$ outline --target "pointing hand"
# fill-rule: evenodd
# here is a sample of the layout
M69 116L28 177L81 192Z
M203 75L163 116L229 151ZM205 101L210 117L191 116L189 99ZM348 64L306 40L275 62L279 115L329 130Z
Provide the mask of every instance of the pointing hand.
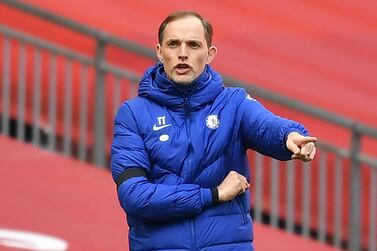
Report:
M291 132L288 136L287 138L286 145L288 149L292 152L293 152L292 159L298 159L302 160L306 162L313 160L316 152L316 148L314 142L317 142L317 137L303 136L296 132Z

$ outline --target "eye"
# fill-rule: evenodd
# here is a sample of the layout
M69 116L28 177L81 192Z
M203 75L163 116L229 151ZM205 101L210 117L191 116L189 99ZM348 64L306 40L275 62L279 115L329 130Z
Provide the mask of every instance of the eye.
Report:
M195 48L200 48L200 44L196 42L189 42L188 44L190 48L197 49Z
M179 45L178 41L172 41L168 43L168 47L173 48L177 47Z

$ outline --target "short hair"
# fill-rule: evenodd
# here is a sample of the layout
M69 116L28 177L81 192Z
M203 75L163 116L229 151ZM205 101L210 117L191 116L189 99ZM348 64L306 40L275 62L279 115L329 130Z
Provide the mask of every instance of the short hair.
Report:
M198 18L201 22L203 26L204 30L205 39L209 48L212 44L213 30L213 28L210 22L204 18L198 13L194 11L177 11L172 13L168 16L165 19L161 24L158 31L158 40L160 44L162 44L163 38L163 34L166 27L169 23L177 20L192 16Z

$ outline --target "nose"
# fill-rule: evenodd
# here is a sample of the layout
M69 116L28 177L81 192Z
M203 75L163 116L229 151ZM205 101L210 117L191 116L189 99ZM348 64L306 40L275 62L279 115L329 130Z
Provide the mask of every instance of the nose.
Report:
M186 60L188 57L188 51L186 45L182 44L179 49L178 54L178 59L182 60Z

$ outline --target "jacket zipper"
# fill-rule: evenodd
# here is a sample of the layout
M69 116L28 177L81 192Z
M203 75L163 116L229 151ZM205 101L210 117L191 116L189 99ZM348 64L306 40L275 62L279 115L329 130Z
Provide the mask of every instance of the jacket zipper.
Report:
M184 97L185 109L186 130L186 131L188 139L188 157L190 162L191 160L191 156L193 152L193 148L191 140L191 136L190 119L190 108L189 97ZM194 225L194 221L192 218L191 223L191 246L192 246L191 250L197 250L196 243L195 229ZM189 171L190 178L190 180L192 175L191 172L191 168Z
M186 128L186 132L188 136L188 140L189 154L191 155L193 151L193 148L191 140L191 136L190 119L190 107L189 98L187 97L184 98L185 106L185 112Z
M187 155L188 161L188 168L187 173L188 181L192 181L191 180L193 176L193 162L192 157L193 151L193 147L191 139L190 117L190 104L189 97L184 97L185 107L185 114L186 132L188 140L188 157Z

